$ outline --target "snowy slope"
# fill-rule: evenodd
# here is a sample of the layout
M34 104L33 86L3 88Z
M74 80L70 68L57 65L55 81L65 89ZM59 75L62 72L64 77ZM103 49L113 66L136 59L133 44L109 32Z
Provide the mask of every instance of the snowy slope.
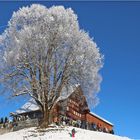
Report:
M24 129L14 132L11 132L6 134L0 135L0 140L130 140L130 139L126 137L122 137L114 135L104 133L100 132L96 132L87 130L84 130L79 128L75 128L76 132L76 134L74 138L70 136L71 131L73 127L66 127L64 128L51 128L46 130L42 130L40 133L36 128L32 128Z

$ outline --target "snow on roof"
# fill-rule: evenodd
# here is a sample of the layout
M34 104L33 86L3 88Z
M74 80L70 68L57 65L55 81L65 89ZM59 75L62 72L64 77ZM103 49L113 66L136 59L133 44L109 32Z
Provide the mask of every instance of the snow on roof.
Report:
M16 110L15 114L20 114L33 111L39 110L39 107L36 102L32 97L28 102L25 103L22 107L17 110Z
M68 98L75 90L79 85L80 84L75 84L75 86L69 86L68 88L64 87L62 90L61 96L58 98L58 101L64 100Z
M96 117L109 124L113 126L113 124L112 123L108 121L96 114L92 112L90 112L90 114Z

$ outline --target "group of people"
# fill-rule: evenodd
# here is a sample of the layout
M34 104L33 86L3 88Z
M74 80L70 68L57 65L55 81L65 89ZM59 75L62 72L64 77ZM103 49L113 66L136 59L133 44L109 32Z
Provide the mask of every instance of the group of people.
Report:
M59 121L55 123L58 125L61 125L66 126L64 125L71 126L81 128L90 130L102 132L114 134L113 128L112 130L108 130L108 128L106 127L100 126L102 125L98 123L98 124L93 123L89 123L85 121L78 120L74 120L68 117L64 116L60 116Z
M64 125L70 126L79 127L80 129L81 125L81 120L78 120L76 121L70 118L65 116L62 116L60 117L58 122L56 122L58 126L59 125L63 125L66 126Z
M113 128L112 130L109 130L107 127L103 126L105 127L100 126L102 125L98 123L97 125L95 124L94 123L95 127L95 131L98 131L108 133L114 134Z

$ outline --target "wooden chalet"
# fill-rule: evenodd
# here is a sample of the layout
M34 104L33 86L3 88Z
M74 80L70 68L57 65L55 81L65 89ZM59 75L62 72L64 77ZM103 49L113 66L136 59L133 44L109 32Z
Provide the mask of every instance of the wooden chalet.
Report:
M90 112L86 99L79 85L74 90L70 90L71 93L69 94L65 97L61 98L54 108L53 109L51 113L51 122L59 123L60 122L62 117L66 117L70 119L69 120L79 121L81 122L81 126L80 127L88 129L93 129L93 125L97 127L99 127L103 130L105 128L110 132L112 129L113 131L113 124L101 117L94 113ZM17 118L21 116L27 117L31 119L40 118L42 117L42 114L35 100L31 99L26 103L19 109L14 113L12 113L12 116Z

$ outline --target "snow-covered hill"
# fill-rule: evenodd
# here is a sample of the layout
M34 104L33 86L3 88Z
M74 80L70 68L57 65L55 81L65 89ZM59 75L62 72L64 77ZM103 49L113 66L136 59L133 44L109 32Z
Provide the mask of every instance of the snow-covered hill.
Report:
M20 130L15 132L11 132L6 134L0 135L0 140L130 140L130 139L126 137L122 137L110 134L106 134L106 133L92 131L80 129L81 128L75 128L76 132L75 136L74 138L70 136L71 132L71 129L72 131L73 127L66 127L64 128L51 128L44 130L38 130L35 128L29 128Z

